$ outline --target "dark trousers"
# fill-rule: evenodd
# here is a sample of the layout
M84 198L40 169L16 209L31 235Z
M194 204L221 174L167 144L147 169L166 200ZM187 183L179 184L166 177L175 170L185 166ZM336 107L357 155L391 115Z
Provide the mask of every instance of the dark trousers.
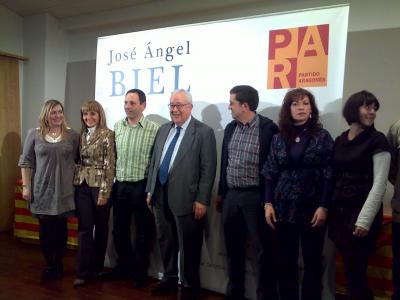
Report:
M63 258L67 242L68 233L67 226L67 218L54 216L39 216L39 235L41 248L48 268L57 269L58 272L62 272L62 258Z
M347 291L348 299L355 300L373 300L372 292L368 286L367 275L368 260L369 256L369 251L365 251L365 244L364 240L367 238L358 238L360 241L354 240L351 248L345 245L339 244L336 245L337 248L342 257L345 270L345 274L347 282Z
M118 256L117 267L127 273L132 275L136 281L141 281L146 277L149 263L149 255L152 247L154 228L154 222L152 214L147 206L145 189L146 185L146 180L142 180L135 182L116 182L113 187L113 216L114 220L113 235L116 251ZM134 247L132 247L131 232L131 228L132 216L134 216L135 224Z
M342 241L334 241L337 249L342 257L344 266L347 285L347 293L348 299L355 300L373 300L373 295L368 283L367 276L368 260L370 255L374 252L379 234L382 218L379 214L375 219L366 237L354 237L351 232L343 232L344 237Z
M89 187L85 180L81 185L76 187L75 201L78 220L78 241L79 245L78 250L78 266L77 277L84 279L89 277L94 274L99 273L103 271L105 255L107 246L108 236L108 226L110 210L110 200L106 205L98 206L97 204L99 189L98 187Z
M242 299L245 291L244 285L246 249L246 236L248 236L252 244L256 260L257 300L264 299L272 300L276 299L275 257L274 244L272 234L265 221L263 208L261 204L261 195L258 189L246 191L241 191L232 189L228 191L223 203L222 219L227 253L229 281L227 289L227 295L231 298L236 299Z
M400 223L396 222L392 222L392 244L393 260L392 275L393 291L392 300L400 300Z
M304 267L301 297L302 300L322 300L322 276L323 272L322 265L322 254L325 236L326 227L313 228L307 224L302 225L298 224L278 223L276 225L278 264L278 283L280 300L299 300L299 268L298 264L299 254L299 246L301 245Z
M195 221L193 213L182 216L175 216L170 209L168 203L167 190L166 186L162 187L157 184L156 193L156 201L154 206L154 210L156 221L157 234L164 271L164 280L173 282L177 282L178 272L178 251L180 254L180 280L185 286L200 289L200 284L199 270L201 255L203 239L204 219Z

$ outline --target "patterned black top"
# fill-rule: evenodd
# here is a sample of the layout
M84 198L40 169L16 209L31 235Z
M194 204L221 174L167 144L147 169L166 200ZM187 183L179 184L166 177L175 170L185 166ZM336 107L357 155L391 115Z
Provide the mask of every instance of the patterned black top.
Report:
M332 170L331 165L333 150L333 141L329 133L325 129L321 129L312 134L305 128L299 133L300 139L298 142L287 143L280 134L276 134L272 140L270 152L262 172L266 180L266 197L265 202L269 202L273 203L277 220L279 222L286 222L298 224L309 224L315 211L319 207L323 207L328 208L330 204L332 185Z

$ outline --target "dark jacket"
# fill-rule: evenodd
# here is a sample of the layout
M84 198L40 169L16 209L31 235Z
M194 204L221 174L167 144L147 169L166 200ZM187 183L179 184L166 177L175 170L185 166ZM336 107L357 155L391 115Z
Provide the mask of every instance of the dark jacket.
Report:
M259 126L260 130L259 135L260 148L259 155L260 186L260 190L264 195L264 182L262 174L261 176L261 171L265 162L266 161L270 146L270 143L274 134L278 133L278 127L273 121L266 117L259 115ZM221 157L221 163L220 178L219 185L218 194L224 198L228 190L227 182L227 178L228 155L228 146L231 139L236 126L238 121L234 120L228 124L225 129L223 142L222 146Z
M304 152L301 159L297 162L292 161L288 144L280 134L275 135L272 141L269 156L262 172L267 182L267 193L266 201L273 203L277 220L296 224L309 224L317 207L324 207L329 209L330 200L332 195L332 167L333 141L329 133L325 129L321 129L313 133L304 134L303 136L308 135L309 139L305 146ZM268 189L270 185L271 190Z

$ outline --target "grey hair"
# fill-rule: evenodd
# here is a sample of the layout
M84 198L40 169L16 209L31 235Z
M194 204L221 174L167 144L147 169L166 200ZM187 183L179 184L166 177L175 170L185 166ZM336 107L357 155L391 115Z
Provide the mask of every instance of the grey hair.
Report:
M177 94L181 93L185 95L186 100L190 103L192 103L192 97L191 93L184 89L179 89L172 92L171 96L175 94Z

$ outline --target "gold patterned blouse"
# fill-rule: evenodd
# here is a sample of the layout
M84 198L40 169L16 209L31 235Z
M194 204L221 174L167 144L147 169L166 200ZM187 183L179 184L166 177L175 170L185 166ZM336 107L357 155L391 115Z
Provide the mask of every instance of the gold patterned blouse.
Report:
M115 172L115 143L114 132L106 128L94 130L94 133L87 137L88 133L83 133L81 137L79 149L79 162L75 169L74 180L74 185L80 185L85 180L89 187L99 187L99 197L109 198L111 193Z

